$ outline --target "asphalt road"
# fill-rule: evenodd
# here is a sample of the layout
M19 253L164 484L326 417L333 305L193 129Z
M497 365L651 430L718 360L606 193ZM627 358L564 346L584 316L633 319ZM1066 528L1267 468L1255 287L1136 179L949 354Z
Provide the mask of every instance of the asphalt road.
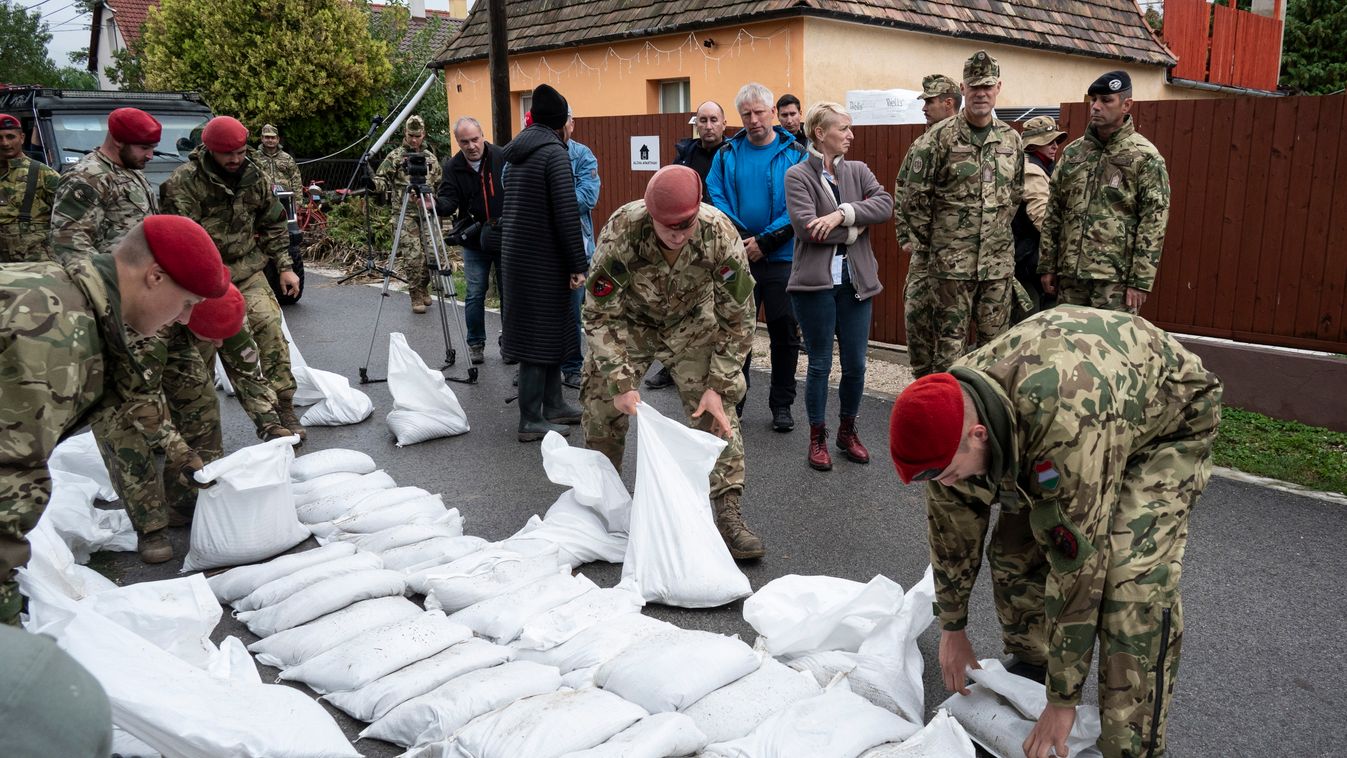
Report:
M1347 698L1337 676L1347 669L1342 634L1346 629L1347 517L1341 505L1215 477L1194 514L1183 582L1186 630L1180 681L1168 724L1171 756L1337 756ZM864 467L835 456L834 471L822 473L807 468L803 397L794 406L798 429L786 435L772 432L766 400L767 376L757 373L743 420L747 458L745 518L767 543L768 557L744 568L755 589L785 574L823 574L865 581L881 573L907 587L920 578L928 562L923 497L919 486L902 487L887 458L888 400L866 397L858 426L875 459ZM494 346L498 319L490 313L487 358L476 385L451 384L467 412L471 433L398 449L383 419L393 404L385 383L360 386L375 402L374 416L355 426L309 429L308 451L340 446L366 451L402 485L416 485L441 494L465 516L465 532L496 541L516 532L532 514L543 512L563 490L545 479L538 445L516 442L517 409L509 404L513 367L503 365ZM356 380L369 345L379 290L361 286L338 286L311 273L304 301L285 310L290 328L307 362ZM386 302L369 374L384 377L389 331L400 331L433 368L445 352L436 316L410 314L406 295L393 293ZM755 636L737 603L710 611L647 606L646 613L682 626L738 635L751 643ZM970 635L980 657L1000 656L999 637L985 571L974 595ZM175 577L181 560L149 568L130 553L114 556L110 567L125 582ZM928 718L945 697L936 666L938 632L933 625L922 637ZM256 441L246 417L233 399L223 400L226 449L233 450ZM675 418L682 412L673 390L644 391L643 399ZM621 567L594 563L580 570L603 587L617 583ZM385 743L364 740L356 745L365 755L392 756L402 751ZM249 643L256 638L227 615L214 636L236 635ZM629 443L624 479L633 484L635 435ZM329 707L352 740L361 726ZM187 529L173 534L179 556L186 553ZM460 349L459 363L446 373L462 376L467 358ZM836 392L830 397L830 424L835 424ZM570 441L581 445L577 428ZM1092 683L1086 699L1096 700ZM263 668L265 681L276 671Z

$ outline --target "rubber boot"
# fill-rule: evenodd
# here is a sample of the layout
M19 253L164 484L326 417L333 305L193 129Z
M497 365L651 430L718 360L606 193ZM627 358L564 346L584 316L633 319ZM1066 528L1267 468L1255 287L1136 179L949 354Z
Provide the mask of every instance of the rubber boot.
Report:
M811 468L820 471L827 471L832 469L832 462L827 445L827 429L825 423L811 424L808 452L808 463Z
M765 548L761 539L749 529L742 519L741 510L741 493L730 492L713 499L713 503L716 525L732 557L736 560L748 560L759 559L765 556Z
M521 442L539 441L550 431L555 431L564 436L569 435L569 426L548 423L543 416L544 397L547 387L548 370L557 367L521 362L518 383L518 400L520 415L517 439Z
M856 416L841 416L839 420L839 426L836 439L836 447L843 451L846 458L860 464L868 464L871 459L867 449L860 440L855 426Z
M563 392L563 376L559 365L546 366L546 381L543 399L543 416L550 424L577 425L581 423L581 409L566 402Z
M156 564L166 562L172 559L174 554L173 548L164 529L159 529L154 531L138 535L137 550L143 562L150 564Z
M294 390L288 392L278 393L276 409L282 425L289 429L292 433L300 438L301 443L307 439L306 431L300 422L293 405Z

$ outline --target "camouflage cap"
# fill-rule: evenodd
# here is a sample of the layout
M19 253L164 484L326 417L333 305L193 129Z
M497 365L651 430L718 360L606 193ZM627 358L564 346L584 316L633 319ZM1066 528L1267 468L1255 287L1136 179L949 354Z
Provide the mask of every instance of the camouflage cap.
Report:
M1039 147L1065 140L1067 136L1065 132L1059 130L1055 121L1052 117L1045 115L1034 117L1025 122L1021 135L1023 144L1027 147Z
M963 82L969 86L984 86L995 85L1000 80L1000 69L997 60L984 50L979 50L970 57L965 63L963 71Z
M275 126L271 124L264 124L260 131L260 136L279 136L279 132Z
M406 121L404 131L406 135L421 135L425 134L426 128L423 118L418 115L412 115Z
M925 100L936 97L960 95L960 90L957 83L949 77L942 74L932 74L924 77L922 83L923 89L919 99Z

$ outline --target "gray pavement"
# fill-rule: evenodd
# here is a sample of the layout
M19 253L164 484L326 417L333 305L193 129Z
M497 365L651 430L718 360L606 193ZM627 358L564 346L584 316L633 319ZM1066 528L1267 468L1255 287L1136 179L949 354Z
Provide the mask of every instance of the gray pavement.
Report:
M1181 675L1169 725L1170 756L1337 756L1347 696L1336 680L1347 661L1341 636L1347 625L1343 577L1347 575L1347 521L1343 506L1216 477L1194 513L1184 580L1186 630ZM744 568L755 589L785 574L823 574L865 581L881 573L906 587L920 578L928 562L923 490L900 485L887 457L888 400L866 397L859 429L875 460L868 466L855 465L837 456L833 472L814 472L806 466L807 429L802 396L794 406L798 429L786 435L772 432L766 401L767 376L757 374L743 420L747 455L746 520L767 541L768 558ZM513 367L503 365L494 344L499 319L488 313L488 356L476 385L451 384L469 417L471 433L397 449L383 419L392 405L385 383L360 386L375 402L374 416L357 426L310 429L306 451L342 446L366 451L402 485L416 485L444 495L465 517L465 532L493 540L509 537L533 514L543 512L563 490L545 479L538 445L516 442L517 409L503 401L512 394ZM304 301L285 310L290 328L307 362L356 381L370 338L379 291L370 287L338 286L311 273ZM444 349L435 315L412 315L405 295L393 293L387 301L369 375L384 377L389 331L402 331L430 366L438 367ZM651 606L645 612L681 626L755 638L738 603L714 610L691 610ZM985 571L973 598L970 634L980 657L1000 656L999 637ZM131 553L112 557L111 570L125 582L174 577L181 561L147 568ZM945 697L936 666L938 633L934 626L922 636L928 718ZM250 425L234 399L224 399L223 412L227 450L254 443ZM682 412L673 390L645 391L642 399L676 418ZM593 563L580 569L603 587L617 583L621 567ZM227 615L215 638L233 634L250 643L256 638ZM356 746L367 755L390 756L401 752L385 742L363 741ZM635 435L628 448L624 479L633 484ZM328 707L353 739L361 725ZM187 529L172 535L180 556L186 552ZM466 357L460 348L459 363L447 373L462 376ZM830 398L830 425L835 425L836 392ZM570 442L581 444L577 427ZM276 671L262 668L268 682Z

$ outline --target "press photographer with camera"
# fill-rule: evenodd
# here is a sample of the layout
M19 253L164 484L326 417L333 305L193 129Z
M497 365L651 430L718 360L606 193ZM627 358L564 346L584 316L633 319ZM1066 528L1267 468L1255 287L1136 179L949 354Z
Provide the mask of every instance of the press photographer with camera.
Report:
M498 290L501 243L499 224L504 196L501 176L504 163L501 148L486 141L480 122L473 117L465 116L456 120L453 134L461 151L444 162L443 175L437 190L438 214L445 219L456 217L453 229L445 241L462 249L467 285L465 307L468 348L472 365L484 362L485 331L484 306L492 269L496 271Z
M400 199L407 186L414 186L428 188L419 196L425 207L430 208L435 202L433 193L441 178L441 167L438 159L431 150L423 145L425 137L425 122L420 116L413 115L406 120L402 145L392 150L379 166L373 179L375 192L387 202L397 203L400 210ZM413 313L424 314L429 304L429 273L422 244L423 234L439 234L440 230L423 230L419 221L419 212L410 204L403 225L402 240L399 247L399 260L402 274L406 278Z

